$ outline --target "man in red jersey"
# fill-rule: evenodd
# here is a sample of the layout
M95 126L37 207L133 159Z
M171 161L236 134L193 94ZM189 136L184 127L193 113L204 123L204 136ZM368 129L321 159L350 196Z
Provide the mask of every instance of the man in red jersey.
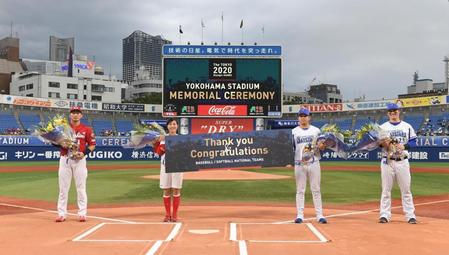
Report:
M70 126L74 132L77 143L77 147L75 151L74 150L62 147L60 153L61 157L60 157L58 174L59 182L59 195L57 207L58 211L58 216L55 221L58 222L62 222L66 220L67 211L68 195L71 183L72 176L74 177L77 191L78 212L79 222L86 222L87 208L87 201L86 184L87 178L86 155L95 149L96 143L94 134L91 128L81 123L80 121L83 116L80 107L72 107L70 110Z

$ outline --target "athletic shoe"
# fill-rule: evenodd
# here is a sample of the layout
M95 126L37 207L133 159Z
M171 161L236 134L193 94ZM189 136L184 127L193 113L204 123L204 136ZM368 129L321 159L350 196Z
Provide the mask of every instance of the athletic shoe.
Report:
M408 221L409 224L417 224L417 220L414 218L410 218Z
M388 219L384 217L382 217L379 219L379 223L388 223Z
M59 223L60 222L64 222L65 221L65 217L61 216L59 216L55 219L56 220L54 221Z
M175 217L172 217L171 220L171 222L176 222L179 220Z
M167 215L166 215L163 220L163 222L170 222L171 220L171 216Z
M299 224L303 223L303 219L301 218L296 218L294 222Z
M321 224L327 224L328 223L326 219L324 218L320 218L318 222Z
M87 218L86 220L86 216L79 216L79 222L86 222Z

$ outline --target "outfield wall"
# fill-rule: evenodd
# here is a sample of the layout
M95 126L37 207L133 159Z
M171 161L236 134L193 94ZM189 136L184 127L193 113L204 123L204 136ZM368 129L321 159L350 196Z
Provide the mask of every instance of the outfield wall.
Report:
M0 136L0 161L36 161L57 160L59 157L59 149L53 146L45 144L34 136ZM159 160L159 155L153 152L152 148L147 146L143 149L138 150L126 149L121 146L128 142L128 138L118 137L97 137L97 146L95 151L88 155L89 158L97 160ZM418 137L416 141L416 146L410 150L410 161L435 162L449 162L449 137ZM379 161L381 157L379 151L371 151L373 152L359 153L350 156L349 160L354 161ZM329 151L322 152L322 160L327 161L332 161L343 160L337 157L336 153Z

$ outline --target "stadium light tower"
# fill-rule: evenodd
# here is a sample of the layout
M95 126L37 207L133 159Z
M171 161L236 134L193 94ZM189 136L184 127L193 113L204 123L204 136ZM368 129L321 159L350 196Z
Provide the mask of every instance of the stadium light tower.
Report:
M448 95L449 95L449 57L447 56L446 55L443 61L444 63L445 61L445 83Z

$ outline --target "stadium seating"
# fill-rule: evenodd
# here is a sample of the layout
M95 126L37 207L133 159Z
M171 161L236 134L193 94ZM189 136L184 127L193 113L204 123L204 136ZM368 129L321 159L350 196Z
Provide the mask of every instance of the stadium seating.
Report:
M41 121L41 119L38 113L22 113L20 114L19 115L19 119L22 124L23 127L27 133L29 133L33 131L34 127L38 125Z
M1 112L0 115L0 133L7 133L5 132L9 129L21 129L21 127L19 123L17 121L13 113L9 111L5 111L7 112Z
M412 126L415 131L420 129L421 126L424 120L424 118L421 113L421 115L405 115L403 118L403 120L407 122Z
M351 130L352 132L352 118L338 118L340 119L335 119L334 122L341 130Z
M132 121L128 120L116 120L115 125L116 125L116 129L118 133L123 134L129 133L133 128L134 126Z
M92 127L94 131L94 132L97 136L101 136L104 131L107 131L114 130L113 128L113 124L112 120L105 120L97 119L93 119L92 122Z
M360 130L361 127L366 124L371 122L375 122L376 120L376 118L372 116L367 117L361 116L359 117L357 117L357 118L354 125L354 130Z

